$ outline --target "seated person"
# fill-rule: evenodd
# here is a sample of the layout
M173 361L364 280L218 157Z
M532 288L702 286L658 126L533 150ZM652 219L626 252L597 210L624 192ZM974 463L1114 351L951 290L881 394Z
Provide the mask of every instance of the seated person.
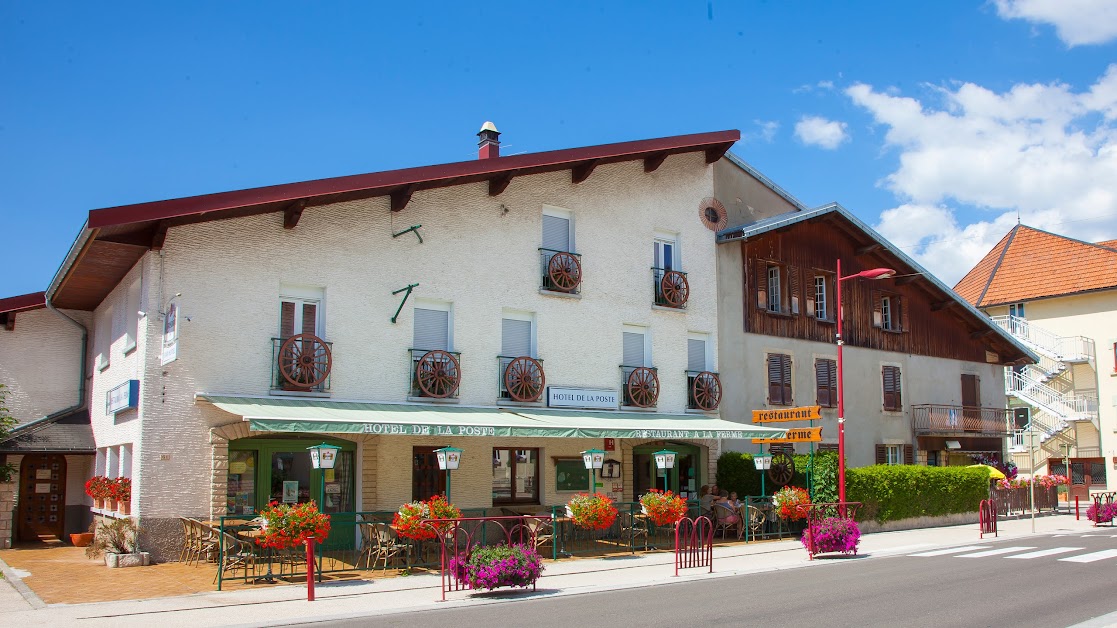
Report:
M735 492L730 492L728 498L727 502L730 507L735 510L738 510L743 503L738 499L738 494Z
M709 485L704 485L700 487L699 500L700 514L704 516L709 516L712 511L712 506L716 499L716 495L712 492Z
M729 493L725 490L721 490L714 503L714 507L724 509L717 513L718 518L723 520L727 523L734 524L737 529L738 538L741 538L744 530L743 521L736 509L730 503L728 497Z

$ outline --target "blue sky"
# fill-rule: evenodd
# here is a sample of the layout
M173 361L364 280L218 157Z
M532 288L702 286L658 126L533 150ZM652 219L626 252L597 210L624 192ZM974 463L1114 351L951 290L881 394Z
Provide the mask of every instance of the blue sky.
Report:
M504 155L729 128L743 131L735 152L811 207L837 200L952 284L1022 216L1024 223L1092 241L1117 237L1117 68L1117 4L1106 0L1020 0L908 2L769 2L716 0L625 3L394 3L184 3L174 8L157 3L3 3L0 7L0 218L9 268L0 278L0 297L45 289L90 209L248 187L475 158L479 124L492 119L503 133Z

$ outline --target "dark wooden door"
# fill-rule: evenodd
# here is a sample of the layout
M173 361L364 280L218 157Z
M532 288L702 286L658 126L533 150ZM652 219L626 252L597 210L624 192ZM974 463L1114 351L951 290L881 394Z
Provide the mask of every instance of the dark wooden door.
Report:
M22 459L19 479L18 520L19 540L27 541L62 539L64 527L66 472L66 458L60 454L30 454Z
M961 393L963 409L963 429L966 431L980 431L981 421L979 380L978 376L973 374L961 374Z
M435 495L444 494L446 489L446 472L440 470L437 460L437 456L434 452L437 447L429 447L415 446L413 450L413 464L412 475L413 491L412 500L427 500Z

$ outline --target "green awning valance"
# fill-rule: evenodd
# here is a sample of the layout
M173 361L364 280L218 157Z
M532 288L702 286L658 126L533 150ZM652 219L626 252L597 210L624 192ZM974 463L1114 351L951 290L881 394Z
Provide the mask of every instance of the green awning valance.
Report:
M426 405L341 402L318 399L225 396L198 394L197 399L207 401L221 409L249 421L251 430L265 432L361 433L391 435L612 438L668 439L734 439L783 437L787 430L732 422L700 415L669 415L657 413L632 413L597 411L562 411L539 408L508 409Z

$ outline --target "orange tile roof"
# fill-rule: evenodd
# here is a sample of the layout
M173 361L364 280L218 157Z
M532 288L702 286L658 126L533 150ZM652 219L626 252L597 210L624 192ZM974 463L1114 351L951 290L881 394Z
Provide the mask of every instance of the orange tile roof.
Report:
M1117 239L1113 239L1115 240L1101 241L1096 243L1097 245L1106 247L1114 249L1117 249Z
M1107 247L1114 242L1091 244L1017 224L955 287L955 292L977 307L983 307L1028 300L1117 287L1117 249Z

